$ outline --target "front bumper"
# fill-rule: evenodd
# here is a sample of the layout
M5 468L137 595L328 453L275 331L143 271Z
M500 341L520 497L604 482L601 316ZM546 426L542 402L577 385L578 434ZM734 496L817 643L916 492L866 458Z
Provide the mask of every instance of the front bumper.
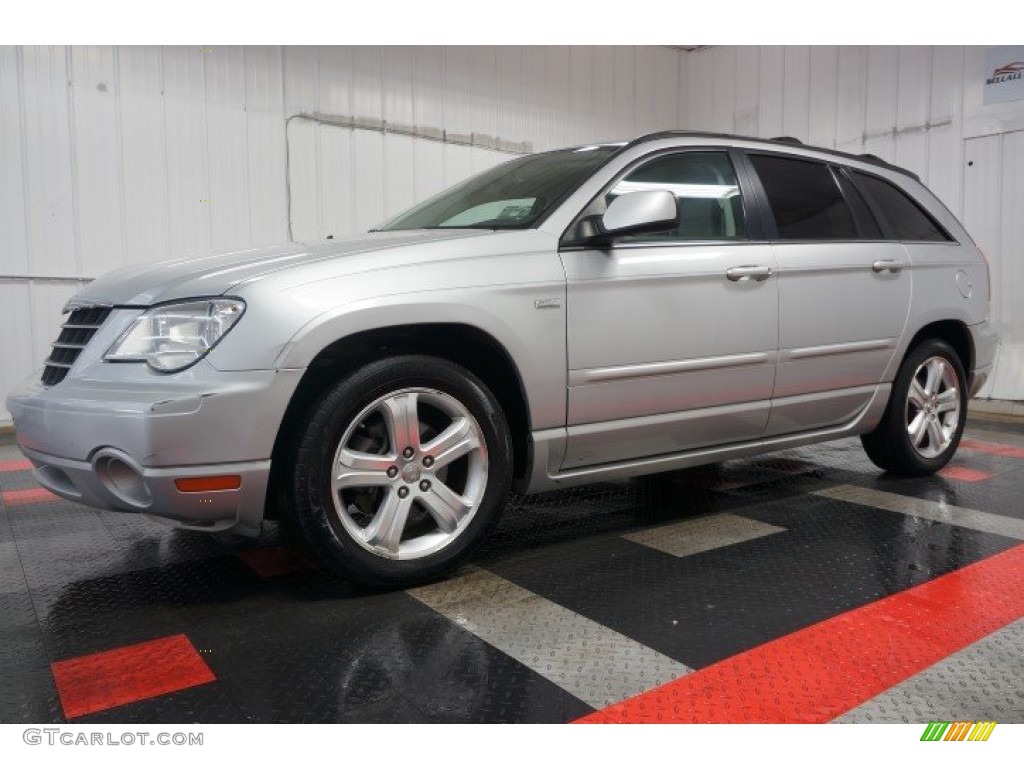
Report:
M33 473L40 485L63 498L97 508L144 513L181 527L210 531L232 529L240 534L255 535L259 533L263 517L270 466L270 460L194 467L147 468L139 466L116 448L97 451L93 461L77 461L53 456L22 448L35 467ZM240 481L237 489L202 492L182 492L177 489L174 479L238 475ZM106 467L114 457L124 465L117 474L111 473Z
M63 498L99 508L144 513L182 526L211 530L233 529L250 535L258 532L264 515L272 449L283 414L301 376L302 370L220 372L203 360L183 375L161 376L135 364L107 364L82 377L70 377L54 387L45 387L36 379L27 381L7 399L22 452L32 461L39 484ZM241 482L236 489L199 492L179 492L175 479L238 476Z

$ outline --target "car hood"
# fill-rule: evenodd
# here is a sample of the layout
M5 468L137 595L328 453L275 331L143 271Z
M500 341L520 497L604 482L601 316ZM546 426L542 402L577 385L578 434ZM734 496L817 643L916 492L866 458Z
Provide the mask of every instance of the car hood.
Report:
M145 306L172 300L224 294L243 281L249 282L279 271L319 261L425 244L477 237L492 234L489 230L416 230L368 233L344 240L321 243L295 243L201 256L175 259L121 268L97 278L86 286L69 302L70 306L100 303L127 306ZM415 261L414 249L409 249L409 261Z

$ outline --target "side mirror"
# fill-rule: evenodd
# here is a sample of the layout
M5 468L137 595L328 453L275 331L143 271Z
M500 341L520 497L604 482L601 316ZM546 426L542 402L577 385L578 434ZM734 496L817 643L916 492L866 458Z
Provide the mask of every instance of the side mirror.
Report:
M598 238L609 242L612 237L662 231L676 228L679 224L679 211L675 196L667 190L650 190L633 192L622 195L613 200L600 220Z

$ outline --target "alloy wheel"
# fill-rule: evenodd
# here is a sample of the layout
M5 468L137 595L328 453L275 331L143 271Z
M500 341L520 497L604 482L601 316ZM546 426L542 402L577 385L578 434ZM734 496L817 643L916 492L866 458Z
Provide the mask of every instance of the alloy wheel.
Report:
M466 528L479 508L487 486L488 463L486 442L479 424L467 408L455 398L435 389L408 388L386 394L365 407L345 430L335 452L331 472L331 494L337 519L360 546L380 557L403 560L425 557L447 548Z
M951 363L942 356L933 356L924 361L916 370L910 382L905 407L905 422L911 445L918 454L925 458L931 459L943 453L952 442L961 418L961 393L956 371Z

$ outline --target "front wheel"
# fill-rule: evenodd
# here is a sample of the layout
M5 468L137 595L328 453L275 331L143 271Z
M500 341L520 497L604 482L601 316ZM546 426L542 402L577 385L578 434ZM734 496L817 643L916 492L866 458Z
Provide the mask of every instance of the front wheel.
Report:
M869 457L881 469L907 476L922 476L934 473L946 465L958 447L966 421L967 406L966 377L963 366L955 350L943 340L931 339L920 344L908 354L898 372L884 416L876 429L860 438Z
M496 399L473 374L445 359L408 355L372 363L330 388L308 414L295 455L293 481L294 514L303 539L324 564L373 587L403 587L433 579L461 563L486 535L505 504L511 479L511 443L506 422Z

